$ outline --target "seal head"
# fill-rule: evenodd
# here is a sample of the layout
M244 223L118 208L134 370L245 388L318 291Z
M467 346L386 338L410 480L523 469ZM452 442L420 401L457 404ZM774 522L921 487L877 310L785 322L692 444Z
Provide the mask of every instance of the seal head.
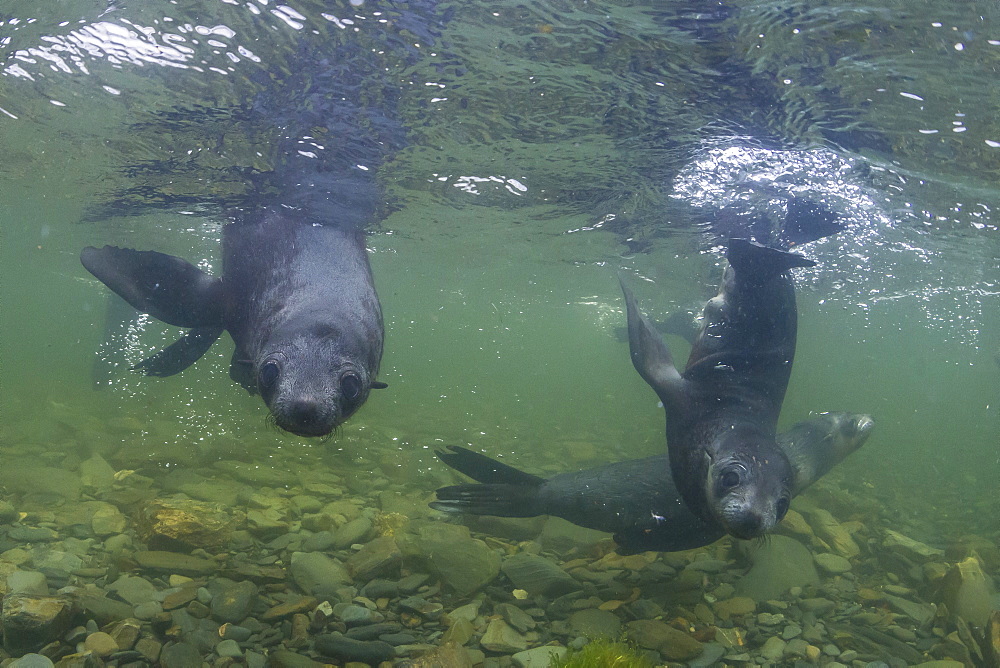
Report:
M709 509L713 519L730 534L740 539L751 539L770 531L783 519L788 510L792 495L793 469L787 458L774 440L733 430L721 436L717 446L705 449L705 507Z
M369 369L363 355L358 355L339 331L327 326L315 326L306 330L272 337L268 351L255 364L256 389L267 406L275 423L282 429L300 436L325 436L351 416L367 399L377 368Z

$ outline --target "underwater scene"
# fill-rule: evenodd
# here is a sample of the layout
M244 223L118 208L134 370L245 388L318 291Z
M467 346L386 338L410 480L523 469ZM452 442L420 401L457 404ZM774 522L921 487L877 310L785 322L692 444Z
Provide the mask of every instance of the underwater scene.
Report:
M857 2L849 0L543 0L538 2L423 0L0 1L0 666L505 668L675 666L1000 667L1000 5L992 2Z

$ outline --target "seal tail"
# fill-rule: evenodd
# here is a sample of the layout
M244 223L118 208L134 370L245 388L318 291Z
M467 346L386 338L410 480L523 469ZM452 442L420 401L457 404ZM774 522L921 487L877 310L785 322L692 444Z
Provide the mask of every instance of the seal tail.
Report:
M546 513L539 509L538 494L540 485L472 484L450 486L441 488L436 491L437 499L429 504L432 509L446 512L507 517L531 517Z

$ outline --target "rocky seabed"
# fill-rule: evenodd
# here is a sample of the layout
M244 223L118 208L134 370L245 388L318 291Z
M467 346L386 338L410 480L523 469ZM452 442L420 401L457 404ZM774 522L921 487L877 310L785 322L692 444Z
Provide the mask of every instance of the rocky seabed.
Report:
M288 668L323 666L538 668L599 636L627 637L657 665L924 667L997 666L1000 653L1000 616L994 582L1000 559L995 540L970 535L939 549L882 526L871 509L825 481L796 501L778 533L754 544L725 539L709 547L681 553L618 556L608 536L552 518L521 520L476 517L457 525L426 507L433 494L411 483L311 466L302 472L224 459L197 471L180 469L153 476L115 468L95 454L71 466L5 467L1 482L8 493L0 503L1 666L81 668L98 666L187 668L236 666Z

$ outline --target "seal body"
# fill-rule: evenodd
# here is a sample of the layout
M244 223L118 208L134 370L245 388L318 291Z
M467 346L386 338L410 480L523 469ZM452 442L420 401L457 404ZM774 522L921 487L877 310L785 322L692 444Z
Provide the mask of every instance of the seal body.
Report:
M483 484L458 485L437 489L437 500L430 505L441 511L513 517L555 515L580 526L613 533L620 553L629 554L648 550L673 551L692 549L710 544L727 534L722 524L697 517L687 506L672 480L668 455L625 461L576 472L563 473L546 479L526 473L464 448L453 447L437 454L444 462ZM796 495L824 475L837 463L862 446L870 435L875 422L866 414L826 413L797 424L776 438L776 442L792 466L791 494Z
M674 365L671 354L648 320L640 313L631 292L623 285L628 315L630 353L635 368L662 400L667 418L666 434L672 479L684 502L699 519L721 526L729 533L743 540L760 536L775 526L787 512L793 481L793 468L775 440L776 426L794 359L797 322L794 291L789 271L793 267L813 266L813 262L798 255L737 239L730 242L720 293L705 305L702 327L696 338L683 374Z
M140 311L173 325L193 328L184 338L136 366L150 375L171 375L186 368L203 354L225 329L237 344L229 375L252 393L260 393L278 427L301 436L326 436L364 403L372 387L385 387L376 380L383 347L383 322L364 243L364 233L351 227L303 223L290 208L263 209L250 217L240 217L224 226L222 236L223 276L211 276L181 259L160 253L111 247L83 249L80 260L93 275Z

